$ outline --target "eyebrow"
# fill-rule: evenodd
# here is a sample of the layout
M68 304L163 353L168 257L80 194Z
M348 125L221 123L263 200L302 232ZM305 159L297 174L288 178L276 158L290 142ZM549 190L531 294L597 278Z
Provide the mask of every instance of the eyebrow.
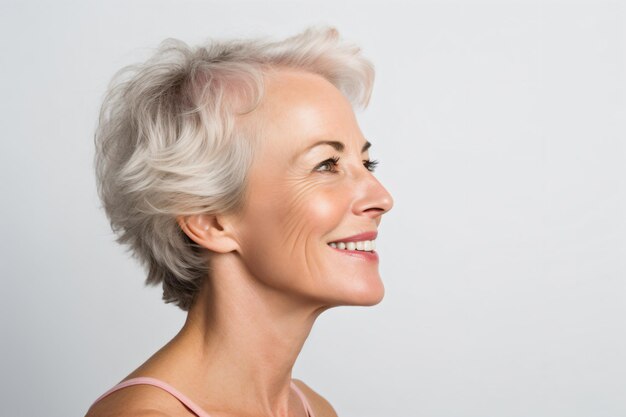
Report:
M346 146L341 142L337 141L325 140L320 140L310 145L297 155L297 157L307 152L315 147L323 145L328 145L332 147L339 152L343 152ZM366 141L362 148L362 154L370 148L372 144L368 141Z

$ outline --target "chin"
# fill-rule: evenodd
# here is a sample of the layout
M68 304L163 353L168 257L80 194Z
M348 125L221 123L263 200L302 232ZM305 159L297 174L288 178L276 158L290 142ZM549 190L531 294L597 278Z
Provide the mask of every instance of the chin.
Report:
M385 292L383 287L381 285L381 290L376 294L372 294L371 298L365 299L364 299L361 305L364 306L373 306L378 304L383 300Z
M365 306L373 306L378 304L383 300L385 293L385 289L382 280L378 279L375 281L364 285L357 289L352 290L346 299L344 305Z

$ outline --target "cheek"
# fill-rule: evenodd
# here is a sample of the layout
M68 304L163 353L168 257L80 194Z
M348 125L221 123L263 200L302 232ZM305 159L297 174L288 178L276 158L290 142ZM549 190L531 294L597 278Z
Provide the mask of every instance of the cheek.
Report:
M285 199L279 210L280 228L285 238L285 243L291 247L297 247L304 244L315 247L325 243L329 235L335 235L336 231L347 215L350 209L351 194L349 189L339 182L317 181L313 183L301 184L293 184L285 194Z
M346 190L341 190L336 187L329 186L322 189L316 190L315 194L307 195L304 201L294 210L292 215L304 220L306 220L306 225L310 230L312 234L316 235L318 239L324 238L333 233L347 215L349 208L349 196Z
M350 191L335 184L316 184L302 187L290 187L272 198L257 199L246 219L246 233L243 237L245 261L250 269L258 278L288 285L295 274L301 275L301 279L305 279L303 275L316 275L316 260L320 255L320 249L331 236L336 236L337 230L347 215L350 207Z

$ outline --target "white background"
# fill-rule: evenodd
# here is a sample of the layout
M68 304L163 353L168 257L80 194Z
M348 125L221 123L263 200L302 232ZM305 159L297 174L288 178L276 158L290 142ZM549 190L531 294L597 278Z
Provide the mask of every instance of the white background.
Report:
M1 269L0 414L4 416L81 416L96 397L124 377L177 332L185 314L162 302L160 288L143 288L144 271L114 241L96 195L92 168L93 138L97 112L109 79L119 67L145 59L163 38L175 37L194 45L205 39L265 35L281 39L316 23L336 26L344 37L359 44L378 69L371 107L359 116L365 135L373 144L371 156L382 161L377 175L395 198L395 207L382 221L378 243L387 296L376 307L340 307L320 316L293 372L328 399L342 417L626 416L626 8L623 2L368 2L353 0L340 2L140 1L3 1L0 6L0 169Z

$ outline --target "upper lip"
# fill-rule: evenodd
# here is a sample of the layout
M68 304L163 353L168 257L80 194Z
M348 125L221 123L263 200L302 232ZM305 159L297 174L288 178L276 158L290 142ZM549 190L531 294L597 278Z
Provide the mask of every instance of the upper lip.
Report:
M329 243L338 242L353 242L369 240L375 240L377 236L377 231L374 231L370 232L366 232L355 235L349 237L337 239Z

